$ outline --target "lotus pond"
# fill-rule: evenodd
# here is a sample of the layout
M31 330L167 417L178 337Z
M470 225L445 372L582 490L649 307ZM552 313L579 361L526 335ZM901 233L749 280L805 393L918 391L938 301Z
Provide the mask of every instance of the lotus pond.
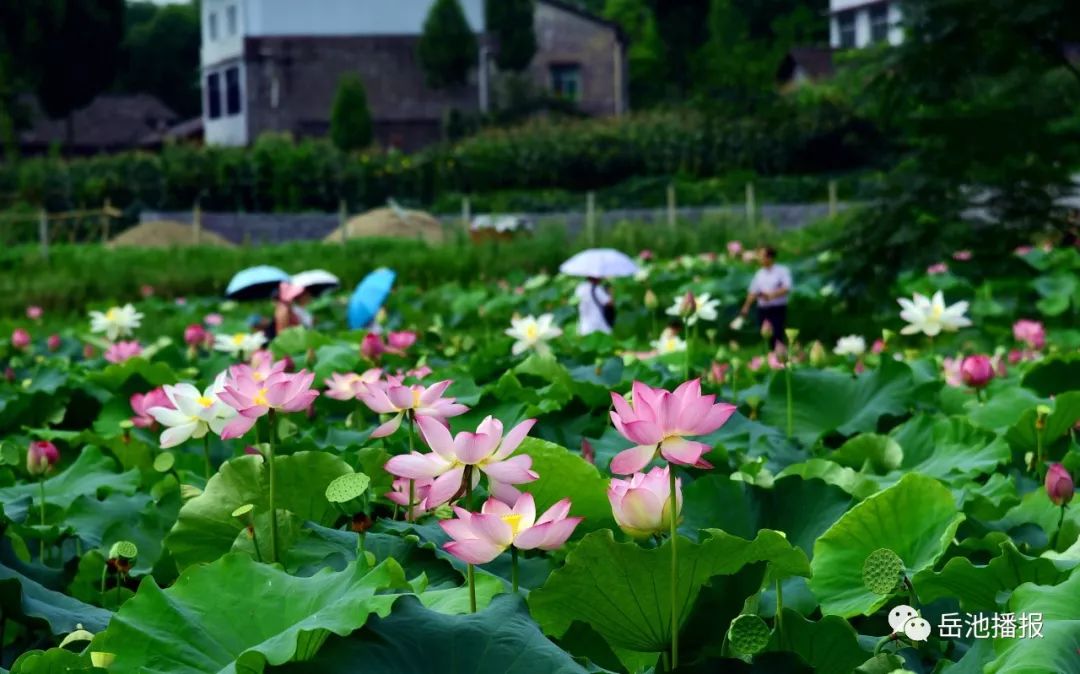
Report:
M381 335L342 331L344 306L333 294L315 301L316 329L290 328L268 343L247 331L249 313L269 309L200 298L146 297L128 307L95 306L59 327L32 307L0 354L6 377L0 383L0 663L14 672L536 672L1080 673L1080 509L1070 503L1080 466L1077 250L1024 249L982 261L960 251L950 263L903 276L894 293L853 312L827 280L837 261L827 254L793 261L792 348L770 356L755 325L732 323L754 268L732 246L722 254L642 261L642 273L615 284L619 321L614 335L576 336L572 279L541 275L466 286L398 287L387 304Z

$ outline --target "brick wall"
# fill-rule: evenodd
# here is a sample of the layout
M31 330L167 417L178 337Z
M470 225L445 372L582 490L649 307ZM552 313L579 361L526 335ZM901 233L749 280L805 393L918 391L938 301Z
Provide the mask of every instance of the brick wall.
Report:
M627 65L625 49L619 42L615 27L587 18L553 3L537 2L534 26L538 49L529 69L530 76L537 85L547 89L551 86L550 70L552 65L581 64L581 93L579 103L580 109L590 115L607 116L620 114L628 109L627 88Z
M245 45L249 134L252 139L267 131L288 131L298 136L326 134L329 128L330 110L340 77L347 72L357 72L365 85L377 140L382 144L413 150L440 139L443 114L452 107L472 113L478 109L478 89L475 82L453 90L432 90L427 87L417 55L417 36L330 36L326 37L270 37L248 38Z

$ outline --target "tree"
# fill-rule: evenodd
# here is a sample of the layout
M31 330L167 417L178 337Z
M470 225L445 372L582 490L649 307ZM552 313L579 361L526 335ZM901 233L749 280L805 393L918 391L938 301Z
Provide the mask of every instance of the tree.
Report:
M665 60L667 64L667 81L674 85L676 97L681 98L690 93L694 87L692 64L694 56L705 43L708 37L708 17L710 9L710 0L648 0L648 4L652 10L657 28L664 47Z
M496 36L498 47L496 63L501 70L510 71L521 71L528 67L536 53L537 45L534 29L535 0L485 0L485 20L488 31Z
M478 47L476 38L466 19L458 0L435 0L425 20L418 48L420 62L425 72L428 85L434 88L445 88L465 84L470 69L476 65L478 56Z
M607 0L604 9L604 17L619 24L627 36L629 44L627 53L630 100L635 108L650 107L663 101L667 90L666 62L664 58L664 46L659 34L654 17L645 0Z
M350 151L362 149L370 145L373 137L371 116L368 106L365 89L359 76L354 73L347 73L340 78L332 106L330 131L331 139L335 146L344 151Z
M71 136L70 114L75 110L88 104L100 93L112 84L120 58L120 45L123 35L125 0L55 0L56 17L46 36L49 48L42 51L40 74L37 90L38 99L45 113L53 118L68 118L69 141Z
M153 94L174 111L184 117L196 116L201 109L199 72L200 24L199 7L195 4L177 4L160 7L149 3L130 3L128 11L130 18L125 33L122 64L117 76L116 89L124 92Z
M1067 47L1080 41L1080 6L1072 0L1027 0L1020 12L1012 0L909 0L904 5L904 44L864 55L865 63L856 63L848 77L859 77L848 89L864 113L882 130L899 140L904 158L888 173L875 207L852 224L842 235L848 283L857 292L862 284L889 282L901 268L931 263L958 246L1004 250L1050 225L1064 226L1063 215L1053 202L1080 162L1080 71L1068 58Z
M17 152L16 136L15 131L27 111L20 105L19 94L35 89L40 78L43 53L49 47L48 36L56 19L54 3L49 0L25 0L21 2L0 2L0 140L9 159L14 159Z

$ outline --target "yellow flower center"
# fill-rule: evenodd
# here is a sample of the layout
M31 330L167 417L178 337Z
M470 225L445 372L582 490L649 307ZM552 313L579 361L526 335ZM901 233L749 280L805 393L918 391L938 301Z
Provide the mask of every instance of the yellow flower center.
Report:
M242 345L245 339L246 335L242 333L235 333L232 338L232 343L238 346Z
M213 405L213 401L211 398L204 396L199 396L196 400L197 404L204 408L208 408Z
M412 389L412 408L419 408L421 405L421 394L420 390L416 389Z
M253 381L262 383L266 378L262 372L256 371L252 373L252 377Z
M254 405L263 406L269 406L266 396L268 389L266 388L260 388L252 400Z
M106 313L106 319L110 321L116 321L119 314L118 310L114 307L109 309Z
M936 304L932 306L931 313L932 318L936 320L941 318L943 311L943 307Z
M510 526L512 532L512 536L517 537L521 525L522 515L518 514L510 514L500 517L504 522Z
M528 341L535 341L538 337L538 329L536 325L527 325L524 332L525 336Z

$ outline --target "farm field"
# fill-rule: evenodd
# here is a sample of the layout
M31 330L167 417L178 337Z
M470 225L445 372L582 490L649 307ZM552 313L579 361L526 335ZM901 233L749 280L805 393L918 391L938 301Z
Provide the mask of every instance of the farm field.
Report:
M95 302L60 318L27 306L0 347L0 522L0 660L13 672L568 672L1080 673L1080 512L1072 498L1080 467L1079 253L1076 248L1027 247L984 258L965 250L925 271L903 273L889 294L848 305L829 279L842 260L829 252L783 260L795 278L787 349L772 353L754 320L735 320L756 265L738 241L719 241L695 255L636 254L638 274L614 281L615 333L577 336L576 280L552 272L413 282L403 273L377 319L379 331L346 330L346 292L329 293L313 301L314 328L290 328L269 341L251 329L252 314L268 314L270 305L150 290L141 301Z

